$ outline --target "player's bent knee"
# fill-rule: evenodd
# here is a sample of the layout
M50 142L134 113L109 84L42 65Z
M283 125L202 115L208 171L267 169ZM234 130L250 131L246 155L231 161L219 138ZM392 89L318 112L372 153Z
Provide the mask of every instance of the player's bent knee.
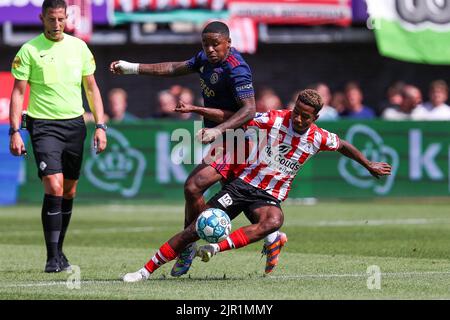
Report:
M280 229L283 224L283 217L281 216L273 216L275 217L270 217L270 218L266 220L261 223L261 229L262 229L264 233L271 233Z
M198 172L191 176L189 176L184 185L185 196L195 196L202 195L205 190L206 190L221 179L221 175L216 172L212 167L208 167L212 169L210 170L205 170ZM210 171L212 170L215 172Z
M184 187L184 192L186 196L192 197L196 196L200 194L201 195L203 191L194 178L190 178L185 182Z
M188 196L192 195L196 193L196 189L195 185L188 180L187 180L184 185L184 192L186 196Z

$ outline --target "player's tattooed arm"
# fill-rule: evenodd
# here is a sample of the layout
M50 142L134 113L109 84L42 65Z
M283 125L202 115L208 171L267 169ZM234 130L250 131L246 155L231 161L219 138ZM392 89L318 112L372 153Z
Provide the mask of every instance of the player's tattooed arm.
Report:
M224 133L228 129L235 129L242 126L250 120L254 118L256 110L256 104L253 96L252 98L248 98L240 100L241 108L225 121L221 123L217 126L213 128L205 128L201 130L201 134L197 135L200 141L205 144L213 141L219 136Z
M175 111L181 113L188 113L193 112L200 115L209 120L217 123L221 123L229 119L234 113L233 111L223 110L215 108L209 108L197 106L185 103L180 100L175 108Z
M365 157L363 153L354 146L348 142L344 140L340 140L340 144L337 150L343 155L349 158L358 162L370 172L373 177L378 178L382 176L391 174L391 167L388 163L382 162L376 162L370 161Z
M254 118L256 111L256 103L254 97L250 97L245 99L239 100L240 108L238 111L233 114L233 115L214 128L224 132L228 129L235 129L240 127L249 121Z
M196 72L194 70L188 67L187 61L175 62L167 62L150 64L136 63L132 63L122 60L118 60L120 61L115 61L110 64L110 71L115 74L138 74L142 75L163 76L179 76L188 74Z
M195 71L187 66L187 61L183 61L181 62L169 62L150 64L139 64L138 73L143 75L166 76L177 76L189 74Z

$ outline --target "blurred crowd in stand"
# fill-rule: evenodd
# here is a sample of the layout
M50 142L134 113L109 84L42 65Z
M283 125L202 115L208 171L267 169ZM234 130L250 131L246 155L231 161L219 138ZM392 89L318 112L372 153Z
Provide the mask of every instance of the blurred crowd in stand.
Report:
M450 107L447 103L449 90L448 84L443 80L435 80L430 83L428 92L422 93L420 89L414 85L399 81L391 85L386 91L386 95L380 104L376 106L365 105L363 91L357 82L353 81L347 83L342 91L331 92L329 86L323 82L312 84L307 87L317 90L323 98L324 106L320 113L319 121L335 121L339 119L380 119L396 121L401 120L415 120L419 121L438 120L450 120ZM201 119L198 115L190 113L179 113L173 111L179 100L187 104L203 106L203 102L200 95L196 96L191 89L178 85L174 85L169 88L155 94L155 102L151 111L151 118L162 119L195 120ZM128 97L126 91L121 88L112 88L107 96L105 109L108 121L129 122L141 119L128 110ZM275 90L269 87L256 88L256 106L257 112L266 112L270 110L289 109L293 108L300 89L294 92L290 101L284 104ZM94 121L91 113L85 113L85 121Z

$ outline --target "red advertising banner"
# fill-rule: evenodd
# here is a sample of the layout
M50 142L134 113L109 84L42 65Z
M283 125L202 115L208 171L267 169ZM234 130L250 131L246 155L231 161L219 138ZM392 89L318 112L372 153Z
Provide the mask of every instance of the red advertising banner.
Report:
M0 124L5 123L9 123L9 109L11 93L13 88L14 82L14 78L10 72L0 72L0 84L1 82L0 89ZM24 101L24 110L28 107L29 94L29 88L28 86Z
M352 11L351 0L228 0L228 9L231 17L241 17L250 18L256 21L271 24L304 24L308 25L327 24L334 24L344 26L350 25L352 20Z
M130 0L113 0L114 11L118 11L129 12L136 11L134 12L143 11L150 11L157 12L181 9L197 9L218 10L222 10L226 9L226 5L228 0Z

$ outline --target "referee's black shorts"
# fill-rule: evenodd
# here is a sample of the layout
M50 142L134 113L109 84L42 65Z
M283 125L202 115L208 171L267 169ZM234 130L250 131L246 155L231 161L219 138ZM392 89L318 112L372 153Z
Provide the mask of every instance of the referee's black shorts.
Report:
M255 187L245 182L239 178L236 178L235 180L223 186L221 190L210 199L207 204L211 207L223 210L229 215L230 219L233 219L243 211L249 219L252 222L251 212L259 207L268 206L275 206L281 209L280 201L263 190Z
M57 173L63 173L65 179L77 180L79 179L83 155L84 142L86 137L86 128L84 120L82 116L71 119L58 120L36 119L27 116L27 130L29 131L35 159L38 169L38 174L40 178Z

